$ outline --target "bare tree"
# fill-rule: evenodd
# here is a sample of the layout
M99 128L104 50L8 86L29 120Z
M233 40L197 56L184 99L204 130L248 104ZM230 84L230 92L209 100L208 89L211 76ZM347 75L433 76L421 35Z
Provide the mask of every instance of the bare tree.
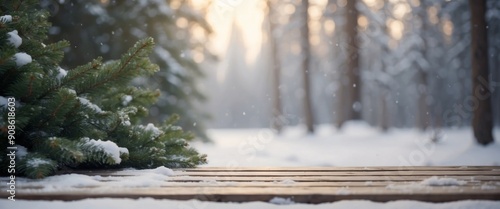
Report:
M303 101L304 115L308 133L313 133L314 131L313 123L314 123L312 107L312 102L310 86L310 62L311 58L309 38L309 23L308 25L309 19L308 12L309 4L308 0L302 0L301 5L301 10L302 22L300 27L301 39L301 51L303 79L304 96Z
M486 145L493 142L494 140L492 133L493 123L493 116L491 102L491 96L489 79L488 58L487 24L485 19L486 9L486 0L469 0L469 4L471 13L471 33L472 77L472 94L477 106L475 106L472 122L473 130L476 141L481 144Z

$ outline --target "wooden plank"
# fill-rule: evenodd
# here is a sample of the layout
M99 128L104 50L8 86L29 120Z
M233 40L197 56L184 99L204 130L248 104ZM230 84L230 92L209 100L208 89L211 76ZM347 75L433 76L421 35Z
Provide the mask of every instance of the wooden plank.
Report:
M382 187L393 186L397 187L410 186L424 186L417 182L390 182L386 181L374 182L311 182L294 182L284 181L282 182L166 182L166 185L161 187L198 187L202 186L205 187L254 187ZM442 186L445 187L453 188L464 187L480 187L486 185L492 187L500 187L500 182L493 182L466 182L465 184L458 186Z
M390 182L386 181L374 182L285 182L218 182L203 181L201 182L164 182L164 185L159 187L243 187L289 187L287 188L294 187L385 187L390 186L394 187L415 186L419 186L419 182ZM492 187L500 187L500 182L467 182L463 185L457 186L449 186L450 188L467 187L480 187L484 185ZM24 190L43 189L43 186L35 186L28 184L18 184L16 188L19 189ZM91 188L104 187L102 186L87 186L83 187L77 187L80 188Z
M225 171L237 172L246 171L250 172L255 171L282 171L286 172L293 171L314 171L321 172L344 171L364 171L368 172L373 171L403 171L407 170L422 171L449 171L460 170L495 171L500 171L500 166L379 166L377 167L205 167L182 169L177 169L185 171L208 172L212 172Z
M172 176L167 179L169 181L185 182L194 181L206 181L210 180L223 181L245 182L256 181L260 181L264 182L275 181L292 180L302 182L335 182L348 181L352 182L381 181L421 181L425 179L429 178L429 176L293 176L295 177L287 176L255 177L235 177L231 176L225 177L207 177L185 176ZM458 180L471 181L500 181L500 176L445 176L450 178L454 178Z
M350 171L354 172L359 171L365 172L388 171L491 171L500 172L500 166L442 166L438 167L428 166L385 166L383 167L205 167L182 169L174 169L178 172L251 172L260 172L264 171L269 172L338 172L346 172ZM56 174L65 174L74 173L88 175L111 175L119 173L121 175L134 175L133 173L141 170L134 170L130 169L126 170L109 170L103 169L101 170L66 170L60 171Z
M104 177L97 179L104 183L93 186L73 187L60 188L56 191L52 190L47 190L35 184L31 187L29 182L16 184L18 199L76 200L88 198L115 197L138 198L143 197L162 198L182 200L191 199L238 202L251 201L268 201L275 197L282 197L291 198L294 202L313 203L332 202L337 200L364 199L373 201L414 200L437 202L471 199L500 200L500 166L481 166L465 167L449 166L447 167L324 167L296 167L286 168L274 167L238 168L238 170L222 168L211 168L181 169L175 170L175 176L166 176L161 187L123 187L117 188L105 183L116 181L120 178L125 178L142 174L150 171L132 170L111 170L77 171L82 174L94 176L99 175ZM448 177L467 182L463 185L451 186L426 186L419 183L431 176ZM57 181L50 184L57 185ZM0 185L0 189L7 188Z
M268 172L264 171L255 171L251 172L247 171L233 172L226 172L222 171L218 172L206 172L194 171L176 172L176 175L181 176L213 176L224 177L228 176L247 177L260 177L283 176L368 176L415 176L413 175L422 176L500 176L500 171L478 171L459 170L455 171L379 171L365 172L361 171L345 172L322 172L310 171L312 172L300 171L281 172L271 171Z
M248 175L256 175L266 173L270 174L274 173L277 175L281 173L304 173L304 175L310 173L313 175L319 175L322 173L329 175L377 175L394 174L394 172L399 175L434 175L432 172L436 172L436 175L500 175L500 167L496 166L464 166L432 167L421 166L417 167L263 167L235 168L213 167L203 167L191 169L178 169L174 170L177 175L196 175L200 176L211 175L218 173L226 175L233 174L242 176L245 172ZM130 176L137 175L137 172L142 172L139 170L132 170L75 170L59 171L58 174L63 174L74 173L86 175L117 176Z
M166 199L175 199L180 200L195 199L215 201L233 202L254 201L268 201L275 197L284 197L291 198L294 202L314 203L331 202L339 200L358 199L365 199L375 201L388 201L397 199L416 200L423 200L432 202L453 201L467 199L479 199L500 200L500 189L481 190L480 188L473 188L469 187L459 190L451 188L435 187L437 188L411 188L407 190L398 190L386 188L344 187L298 187L293 189L280 187L274 188L265 187L247 188L243 189L239 187L169 187L167 188L130 188L117 190L115 189L106 190L98 189L83 189L67 192L61 191L35 192L25 191L16 196L20 199L44 199L75 200L89 198L116 197L125 198L135 198L148 197Z

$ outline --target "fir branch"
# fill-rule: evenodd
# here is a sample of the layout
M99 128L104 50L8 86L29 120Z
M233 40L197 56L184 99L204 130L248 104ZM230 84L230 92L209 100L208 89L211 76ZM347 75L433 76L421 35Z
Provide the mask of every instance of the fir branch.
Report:
M59 103L59 104L51 114L50 114L53 119L54 117L55 119L56 115L61 108L69 99L69 96L63 96L63 99L61 103ZM49 118L48 120L50 120Z
M78 93L80 94L87 93L92 90L96 88L100 87L105 84L114 80L118 79L123 71L136 56L142 51L154 45L153 38L149 38L138 42L140 45L137 49L137 46L134 46L135 50L131 53L127 53L127 58L123 61L120 62L120 67L114 72L110 75L104 78L104 79L89 86L85 89L80 90Z
M48 125L56 130L65 122L66 116L65 118L67 112L71 111L71 108L68 107L73 102L76 102L75 95L70 92L66 89L61 89L53 99L49 103L44 104L49 109L45 109L44 113L48 111L49 113L48 115L42 114L44 117L37 121L33 122L37 125L33 126L39 128L44 128L48 129ZM62 118L58 117L60 112L62 112ZM53 109L52 107L55 105Z
M55 85L51 86L48 90L41 94L37 99L39 100L44 98L53 92L60 89L61 88L66 86L79 79L84 79L81 77L84 77L89 74L93 71L98 69L101 65L101 63L102 57L97 57L99 58L95 59L91 62L85 65L77 67L77 68L73 70L77 72L75 74L69 73L68 77L63 78L61 82L57 85Z
M54 161L39 153L31 153L27 155L19 162L19 168L21 172L25 175L30 178L35 178L37 179L46 177L46 176L54 174L57 169L57 163Z
M71 74L70 73L69 77L64 78L62 84L61 82L61 86L67 85L67 84L77 80L78 79L84 79L80 77L82 77L88 75L91 71L98 70L102 65L101 63L103 58L99 57L86 65L82 66L80 66L84 69L80 71L79 68L78 68L74 70L78 72L73 75Z

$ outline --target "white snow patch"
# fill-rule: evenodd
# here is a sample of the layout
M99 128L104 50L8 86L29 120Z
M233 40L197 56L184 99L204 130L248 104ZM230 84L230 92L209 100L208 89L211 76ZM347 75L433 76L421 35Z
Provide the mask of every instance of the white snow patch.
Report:
M14 58L17 67L21 67L27 64L32 62L32 57L26 53L22 52L21 52L14 54Z
M35 168L41 166L39 165L50 164L50 162L46 160L44 160L40 158L31 158L33 159L29 159L27 162L28 167L33 167Z
M207 180L203 180L202 182L206 184L213 185L217 184L218 183L217 180L213 179L209 179Z
M84 138L85 144L86 145L94 146L98 149L104 152L108 155L112 157L116 164L122 163L121 162L120 154L127 154L129 153L127 148L124 148L120 147L115 143L111 141L94 140L95 139Z
M123 171L117 172L118 175L123 174L125 176L92 176L77 174L67 174L47 177L42 180L32 180L20 177L16 183L23 186L30 187L41 187L35 191L72 191L76 187L95 187L97 186L104 190L112 189L113 190L127 188L150 187L157 187L168 186L169 182L165 181L167 177L164 175L155 173L150 170L132 170L130 171Z
M295 202L289 198L276 197L272 198L269 202L269 203L279 205L288 205L295 204Z
M420 182L420 184L428 186L457 186L466 184L466 182L452 178L448 178L444 177L441 178L436 176L432 176L432 177L425 179L424 180Z
M161 166L155 169L152 169L153 173L161 174L167 176L171 176L175 175L174 171L173 170L163 166Z
M144 128L147 132L148 131L152 132L152 139L156 138L157 137L163 133L160 129L153 124L151 123L150 123Z
M74 209L105 208L110 209L125 209L148 208L192 208L215 209L232 209L236 208L241 209L281 209L285 208L302 209L355 209L359 208L382 209L398 209L402 208L409 209L458 209L487 209L500 208L500 201L487 201L469 200L450 202L438 203L434 203L415 201L402 200L398 201L392 201L384 203L361 200L351 200L339 201L315 205L307 204L295 204L287 206L270 203L262 202L232 203L213 202L194 200L182 201L178 200L156 199L150 198L143 198L134 199L124 198L98 198L73 201L20 200L12 201L2 198L0 201L0 205L6 208L25 208L48 209L65 209L69 208ZM286 198L281 198L273 201L280 203Z
M43 186L42 190L47 191L56 191L64 188L79 187L85 187L98 186L103 183L98 181L94 177L80 174L65 174L67 175L50 176L43 179L43 181L25 182L21 181L21 184L25 183L29 185L38 186Z
M491 185L484 184L480 186L481 190L493 190L497 188L496 186L492 185Z
M336 193L338 195L347 195L351 194L351 190L350 192L349 187L343 187L339 189Z
M98 113L102 113L103 112L101 108L98 106L92 103L87 99L86 98L78 97L79 100L81 104L82 104L92 109Z
M7 106L8 102L8 98L1 96L0 97L0 107Z
M120 111L119 113L120 121L121 119L121 124L125 126L130 126L131 124L129 116L124 112Z
M67 89L68 92L72 94L76 95L76 91L73 89Z
M129 152L127 148L121 147L120 146L119 151L121 154L129 154Z
M415 190L421 190L426 188L426 185L425 185L418 183L412 183L408 184L390 184L386 186L387 189L398 190L404 191L407 192L411 192Z
M9 43L15 47L16 48L18 48L22 43L22 38L18 35L18 31L17 30L13 30L13 31L7 33L10 37L7 39Z
M182 130L182 127L178 126L171 126L170 129L171 130L177 131Z
M101 180L108 181L102 185L110 188L111 189L122 188L126 188L149 187L157 187L168 186L168 182L166 181L167 177L165 175L148 172L142 172L137 175L124 177L114 177L112 176L100 177Z
M60 67L58 68L59 72L58 75L55 77L59 80L60 80L66 76L67 75L67 71Z
M17 146L16 157L19 159L23 159L28 153L27 148L23 146L19 145L15 145Z
M295 184L296 182L294 180L290 179L285 179L280 182L283 184Z
M121 171L117 171L115 174L120 176L103 176L97 175L93 176L77 174L70 174L51 176L38 180L34 180L21 177L16 178L16 184L25 187L31 187L40 188L32 191L56 191L61 192L70 191L74 191L75 187L100 187L100 190L114 190L126 188L135 188L142 187L155 188L168 186L176 183L165 181L168 179L168 175L175 175L172 170L164 167L160 167L155 169L147 169L141 170L129 169ZM9 178L7 177L0 177L1 182ZM0 189L6 189L6 184L4 185L0 185Z
M124 95L122 98L122 105L124 106L128 105L132 100L134 98L130 95Z
M0 16L0 22L4 23L8 23L12 21L12 16L10 15L2 15L4 16Z

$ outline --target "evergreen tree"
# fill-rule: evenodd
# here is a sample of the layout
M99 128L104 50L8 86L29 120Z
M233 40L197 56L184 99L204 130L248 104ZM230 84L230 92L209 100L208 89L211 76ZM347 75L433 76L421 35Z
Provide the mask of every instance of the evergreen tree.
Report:
M179 127L172 124L179 118L174 116L157 127L152 124L142 125L138 122L149 113L147 108L157 100L160 92L142 89L129 85L133 79L139 76L151 75L158 70L158 66L151 63L148 57L154 46L153 38L147 38L139 41L117 60L103 62L100 57L88 63L67 71L61 68L59 64L63 58L63 50L70 45L65 41L44 45L49 27L48 12L38 9L38 0L29 1L7 1L0 4L0 84L0 138L7 139L10 132L13 108L9 100L15 99L15 133L11 145L4 139L0 152L0 163L4 168L9 165L8 146L17 146L16 175L22 175L32 178L40 178L53 174L59 169L135 167L140 168L148 168L160 166L175 167L192 167L206 162L205 156L199 154L187 144L186 140L192 139L193 135L185 132ZM7 170L2 170L0 174L6 175Z
M213 55L205 47L206 39L211 30L201 13L193 9L188 0L105 1L95 0L77 0L73 1L42 1L45 7L51 9L54 15L51 19L54 25L51 29L51 34L49 38L57 40L65 39L76 45L68 49L72 53L63 60L62 65L69 67L89 62L97 53L107 59L116 59L138 40L148 37L152 37L158 42L151 55L151 60L161 68L154 76L134 79L134 85L160 90L162 94L158 102L152 106L151 113L145 120L149 122L156 122L164 120L174 114L181 115L180 125L197 134L201 139L209 140L204 131L204 121L209 118L208 114L198 109L195 105L207 100L196 84L204 76L198 64L203 59L213 59Z

